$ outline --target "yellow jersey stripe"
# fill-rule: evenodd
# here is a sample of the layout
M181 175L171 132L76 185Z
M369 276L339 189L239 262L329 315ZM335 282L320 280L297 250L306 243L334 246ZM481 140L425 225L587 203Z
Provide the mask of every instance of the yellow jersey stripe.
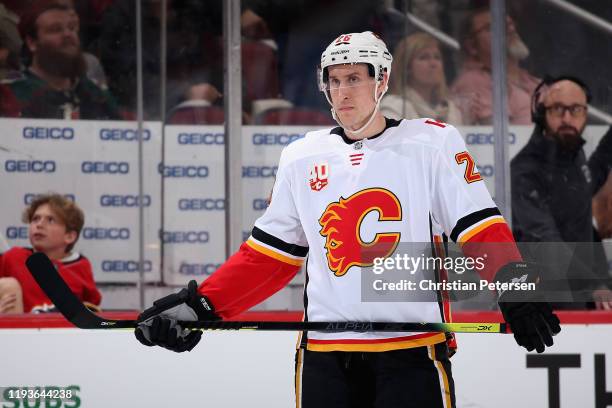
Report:
M307 346L307 350L312 351L346 351L369 352L380 352L426 346L439 343L446 341L445 333L440 333L429 337L394 342L374 343L342 343L342 339L335 343L327 343L323 344L315 343L309 340Z
M250 239L246 241L247 245L256 251L273 258L288 264L296 266L300 266L304 263L304 259L295 259L274 251L270 249L258 244Z
M444 408L451 408L452 406L450 388L447 374L441 362L436 359L436 355L435 346L428 346L429 355L433 362L438 372L439 377Z
M494 224L501 223L505 223L504 217L499 216L490 219L482 223L476 225L471 229L465 230L461 236L460 235L459 241L460 245L468 241L474 236L485 229Z
M297 349L297 359L295 379L295 388L296 404L296 408L301 408L302 404L301 405L302 391L302 379L303 361L303 357L304 349Z

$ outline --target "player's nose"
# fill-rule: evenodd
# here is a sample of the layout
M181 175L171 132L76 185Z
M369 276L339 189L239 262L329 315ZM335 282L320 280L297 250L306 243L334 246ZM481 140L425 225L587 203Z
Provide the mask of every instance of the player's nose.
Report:
M338 96L343 99L347 99L350 95L350 87L339 87L338 92Z

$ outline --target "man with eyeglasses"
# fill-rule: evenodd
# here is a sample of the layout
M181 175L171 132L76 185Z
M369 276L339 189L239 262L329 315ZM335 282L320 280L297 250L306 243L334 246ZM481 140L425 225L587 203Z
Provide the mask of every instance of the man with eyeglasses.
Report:
M541 265L548 268L552 284L558 290L550 293L557 308L583 308L612 309L612 285L604 252L597 232L592 223L592 198L606 181L612 164L612 132L608 132L602 139L592 155L587 159L583 150L585 141L582 137L587 121L587 115L590 93L585 83L574 77L564 76L555 78L547 78L538 85L532 97L532 119L536 126L528 143L511 162L513 229L517 241L530 242L526 247ZM565 285L569 292L560 290L559 284Z

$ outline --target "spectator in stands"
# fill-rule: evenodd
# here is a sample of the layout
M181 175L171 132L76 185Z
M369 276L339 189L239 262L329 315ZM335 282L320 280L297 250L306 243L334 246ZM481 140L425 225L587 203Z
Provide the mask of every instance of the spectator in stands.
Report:
M378 33L392 49L405 34L405 20L396 18L396 14L389 12L385 2L381 0L362 1L344 0L295 0L291 1L271 0L244 0L245 6L249 8L250 13L243 13L241 23L243 33L271 31L278 45L279 70L281 81L281 95L297 107L328 109L327 102L312 85L317 79L311 67L316 66L320 61L320 45L325 44L339 32L355 32L369 30Z
M13 93L11 89L8 85L0 83L0 117L16 117L20 116L19 104Z
M464 123L472 125L492 124L493 111L492 100L493 87L491 69L491 15L488 8L481 8L476 10L467 17L462 26L460 36L463 54L462 68L451 88L453 98L462 111ZM513 124L530 124L530 97L539 81L518 64L529 56L529 50L517 32L512 18L507 17L506 21L507 51L506 63L509 122Z
M387 117L394 119L406 118L410 119L427 117L457 125L462 125L461 112L452 101L448 99L447 87L439 42L429 34L423 33L414 33L401 41L395 49L392 70L396 75L390 79L389 94L384 97L381 103L381 112Z
M612 283L601 244L593 227L591 199L605 182L612 166L612 131L607 132L588 161L582 147L585 142L582 135L586 125L587 105L590 100L590 94L586 85L577 78L565 76L545 79L534 91L532 112L535 128L528 143L511 162L513 229L517 241L534 242L540 243L531 255L544 266L548 267L556 279L567 279L573 304L557 304L557 307L572 308L582 308L590 304L599 309L612 309Z
M580 73L583 78L587 78L593 92L591 106L595 106L605 112L612 112L612 71L609 63L612 59L612 47L608 46L610 39L610 32L599 25L579 17L582 13L576 14L562 8L551 7L555 2L534 2L530 0L515 0L507 3L512 12L518 28L530 49L534 51L523 66L536 76L547 74L556 76L568 72ZM593 0L571 0L572 5L607 22L612 22L612 9L610 2ZM589 121L594 118L590 115Z
M217 24L221 29L221 2L177 1L169 0L167 4L166 17L167 34L166 53L166 79L164 108L166 112L186 101L198 101L186 105L207 106L215 103L221 95L219 91L223 84L221 36L216 36ZM102 63L108 75L109 88L124 110L135 112L137 103L136 96L136 3L131 1L116 1L106 9L102 20L99 47ZM162 46L160 39L160 32L162 25L162 2L158 1L143 2L142 13L142 39L143 89L144 118L148 120L161 119L162 72L161 68Z
M7 83L21 77L20 62L19 54L22 46L22 42L17 29L17 25L19 17L0 2L0 117L15 117L19 116L19 105L13 93Z
M593 215L596 223L600 238L605 239L612 238L612 176L608 176L606 183L602 186L593 199ZM612 132L612 127L610 127L608 133Z
M111 96L102 90L86 77L86 63L80 46L78 21L73 10L53 0L39 0L34 2L23 16L19 24L19 29L25 44L24 51L30 64L24 74L24 78L10 84L13 91L19 102L23 117L67 119L121 119L120 114Z
M98 58L91 53L84 51L83 55L86 65L86 76L96 85L103 90L108 90L106 75L102 66ZM55 0L58 4L63 5L70 9L73 19L75 19L77 27L81 27L80 17L75 7L75 0Z
M19 57L22 45L22 41L17 28L17 24L19 20L18 16L10 10L6 8L4 4L0 3L0 82L9 81L17 79L21 77L20 66L20 59Z
M11 313L23 313L23 300L21 286L15 278L9 277L4 278L0 277L0 314ZM0 256L0 265L2 260Z
M44 312L53 310L53 305L37 284L27 269L25 263L26 259L34 252L43 252L54 262L62 277L79 299L95 310L100 303L101 296L94 282L91 265L88 259L73 250L84 223L84 215L81 209L73 202L58 194L46 194L37 197L24 212L23 221L29 223L29 240L33 248L15 247L4 253L0 260L0 304L9 304L15 311L34 312ZM19 291L21 291L23 301L20 305Z

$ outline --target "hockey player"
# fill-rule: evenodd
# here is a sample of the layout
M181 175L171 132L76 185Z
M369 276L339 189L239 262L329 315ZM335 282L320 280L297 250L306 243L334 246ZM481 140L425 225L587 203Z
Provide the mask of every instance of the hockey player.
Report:
M175 321L226 319L248 309L287 285L307 258L304 319L310 321L444 321L447 310L437 302L361 302L361 271L372 264L372 256L391 256L399 242L429 242L431 222L441 226L452 240L461 244L465 254L476 257L486 242L506 243L503 251L489 251L483 276L491 281L506 282L516 279L535 279L529 267L522 262L509 229L492 200L456 128L430 119L396 121L384 118L377 107L387 89L392 59L383 41L371 32L340 35L322 53L319 75L320 87L332 107L331 112L339 127L312 132L286 147L281 156L270 205L263 216L256 221L248 241L213 274L198 287L194 280L180 292L161 299L140 315L136 336L144 345L158 345L179 352L193 349L200 339L202 332L182 330ZM303 332L296 355L296 404L300 407L454 407L454 388L445 333L325 333ZM552 336L560 331L559 321L547 304L527 298L517 302L504 302L505 293L501 295L500 307L520 346L540 352L552 344Z

